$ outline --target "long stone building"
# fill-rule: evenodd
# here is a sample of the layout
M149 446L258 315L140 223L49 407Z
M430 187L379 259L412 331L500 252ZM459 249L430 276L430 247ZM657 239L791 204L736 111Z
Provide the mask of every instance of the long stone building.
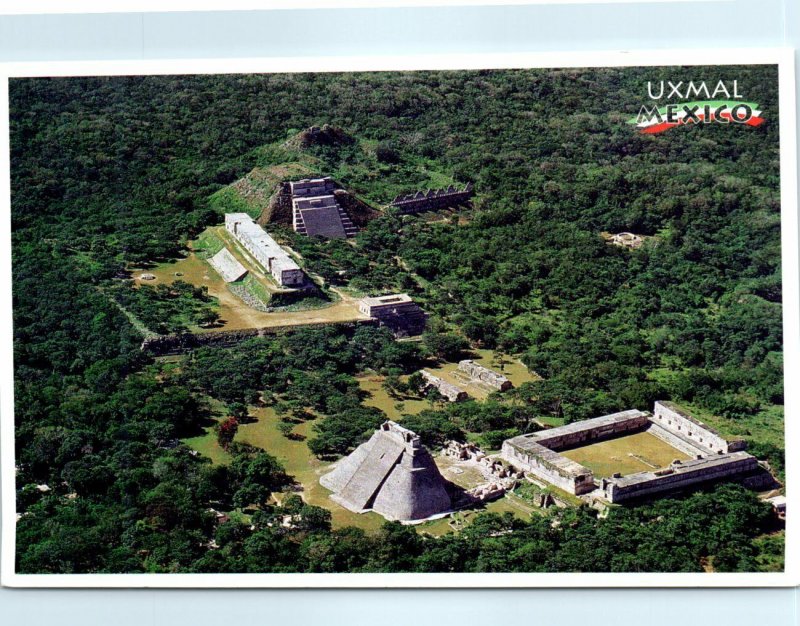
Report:
M452 497L447 483L441 475L433 459L416 434L392 421L387 421L374 433L370 439L336 464L334 470L320 478L320 483L333 492L331 498L349 510L360 513L374 511L390 520L419 521L448 512L452 509Z
M268 271L279 285L287 287L299 287L304 285L306 279L302 270L287 252L245 213L230 213L225 215L225 227L267 272Z
M762 468L756 458L744 452L745 444L742 440L727 441L709 427L667 402L655 402L654 414L635 410L625 411L508 439L503 443L501 455L508 462L533 476L575 495L592 495L616 503L692 487L723 480L735 480L754 486L774 483L771 475ZM564 456L561 451L645 431L660 439L690 458L684 461L677 459L666 467L624 476L617 474L597 480L590 469Z
M292 222L293 228L297 233L309 236L317 236L327 238L343 238L355 236L357 230L350 218L340 205L335 195L335 183L329 176L324 178L306 179L290 182L290 190L292 201Z
M472 360L467 359L459 362L458 369L474 380L478 381L500 391L505 391L513 387L512 383L507 377Z
M437 376L425 370L421 370L420 373L424 381L423 388L423 392L432 388L437 390L444 398L451 402L460 402L468 399L468 395L466 391L457 385L450 383Z
M455 207L466 204L471 200L473 193L473 183L468 183L462 190L451 185L445 189L421 191L411 194L398 196L388 205L403 214L413 214L431 210L436 210Z

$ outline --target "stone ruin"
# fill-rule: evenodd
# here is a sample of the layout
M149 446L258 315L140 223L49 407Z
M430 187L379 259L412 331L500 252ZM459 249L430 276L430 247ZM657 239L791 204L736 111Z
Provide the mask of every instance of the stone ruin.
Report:
M461 495L460 506L467 506L496 499L502 496L517 485L517 481L524 477L524 472L517 470L500 459L486 455L476 444L468 442L460 442L451 440L446 443L442 451L443 455L459 461L475 464L487 482L467 490Z
M486 502L497 499L503 496L508 489L505 485L497 482L489 482L466 491L465 496L473 503L479 503Z
M481 365L472 360L467 359L459 362L458 369L474 380L485 384L499 391L505 391L510 389L514 386L509 379L505 376Z
M445 398L451 402L458 402L467 400L469 396L465 390L458 386L448 382L434 375L426 370L420 370L423 380L423 384L421 390L426 393L431 389L435 389Z
M469 183L462 189L458 189L452 185L445 189L421 191L407 195L399 195L390 203L389 207L396 209L402 214L414 214L426 211L452 208L470 203L473 193L473 184Z
M330 498L349 510L359 513L373 511L388 519L410 522L420 521L452 511L452 487L441 475L433 459L416 434L392 421L386 421L372 436L368 441L334 465L334 470L320 478L320 483L333 492Z
M339 203L335 195L336 185L330 177L294 181L289 183L292 207L292 224L295 232L308 236L317 236L327 238L345 238L354 236L357 230L347 213Z
M643 237L629 232L621 232L611 236L610 241L613 245L634 249L636 249L642 246L644 241Z
M423 334L427 320L427 316L421 308L406 294L394 294L378 297L366 297L359 301L359 312L376 321L379 326L387 327L397 337L407 337Z
M508 462L527 473L575 495L601 498L608 502L617 503L685 489L724 480L735 480L751 488L763 489L774 484L774 479L755 458L744 451L745 444L742 440L727 441L708 426L690 416L671 403L662 401L655 403L653 414L636 410L629 410L508 439L503 444L501 455ZM646 431L692 458L684 461L675 460L668 467L621 476L617 473L596 481L591 470L559 453L563 450Z
M487 456L476 444L469 442L460 442L453 440L446 442L442 452L446 456L459 460L470 460L479 461Z

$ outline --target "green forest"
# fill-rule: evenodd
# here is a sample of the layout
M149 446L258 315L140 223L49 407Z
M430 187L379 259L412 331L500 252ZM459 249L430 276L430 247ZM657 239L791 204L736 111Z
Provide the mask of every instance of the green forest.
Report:
M294 479L268 451L233 443L230 465L214 465L179 442L202 431L217 403L232 417L246 416L248 406L270 405L292 422L315 420L307 446L319 458L334 459L362 443L387 416L364 403L354 377L369 371L392 377L413 373L429 358L450 358L470 348L494 348L517 356L543 379L515 389L511 404L468 402L461 406L436 405L406 421L431 446L476 434L491 442L528 429L538 416L573 421L631 408L650 410L655 399L679 400L725 434L739 437L783 479L783 389L777 67L713 67L713 79L735 80L765 113L760 127L693 125L645 136L626 124L646 98L646 81L696 79L706 68L644 68L11 79L10 83L15 404L17 483L17 571L24 573L160 572L755 571L782 568L783 546L767 505L738 485L610 510L606 518L583 506L524 519L485 513L461 532L436 538L388 521L377 534L354 528L331 529L330 512L289 495L276 505L270 495L290 490ZM400 192L474 182L477 198L463 219L429 220L382 211L350 243L303 238L280 226L275 229L327 283L373 295L404 290L431 316L422 342L398 342L382 329L317 328L243 343L233 348L196 350L174 364L155 360L139 349L144 335L129 313L157 333L175 332L214 317L208 294L183 282L171 290L130 287L131 269L182 257L189 241L222 219L229 186L255 170L289 164L288 170L328 175L376 210ZM341 130L338 141L299 147L295 139L302 129L325 124ZM601 232L643 234L646 244L634 251L608 245ZM208 509L251 511L219 524Z

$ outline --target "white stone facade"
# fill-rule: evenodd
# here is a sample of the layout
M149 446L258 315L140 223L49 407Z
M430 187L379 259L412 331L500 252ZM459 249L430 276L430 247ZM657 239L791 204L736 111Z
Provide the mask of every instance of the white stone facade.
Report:
M268 271L279 285L287 287L299 287L305 283L305 275L295 261L248 215L244 213L231 213L225 215L225 227L260 264Z

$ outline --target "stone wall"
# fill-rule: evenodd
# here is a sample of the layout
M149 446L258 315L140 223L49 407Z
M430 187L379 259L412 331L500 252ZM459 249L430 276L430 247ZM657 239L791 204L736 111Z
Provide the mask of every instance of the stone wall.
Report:
M719 481L726 479L740 479L759 472L760 468L756 459L747 453L743 451L675 463L668 468L651 472L643 472L623 477L602 479L600 487L609 502L615 503Z
M738 451L746 449L746 444L743 440L727 441L710 427L687 414L674 404L664 401L659 401L655 403L652 422L664 428L690 440L707 453L725 453Z
M424 381L423 389L435 388L444 398L451 402L458 402L468 399L468 395L465 390L438 377L425 370L420 371Z
M579 495L592 491L596 488L591 470L561 455L557 452L537 443L528 443L524 449L513 445L509 439L502 444L501 457L514 466L522 469L574 495Z
M647 431L649 433L692 458L709 455L709 451L700 447L698 444L677 432L666 429L659 424L653 422L651 417L651 423Z
M389 206L396 209L401 213L409 214L454 207L467 203L471 200L473 193L473 186L470 182L463 190L451 186L445 189L421 191L416 193L403 196L397 196Z
M552 450L562 450L593 442L621 436L644 429L649 425L649 414L636 410L629 410L592 419L573 423L560 427L534 433L533 437L536 442Z
M208 347L230 347L247 340L259 337L288 333L307 328L320 328L332 325L354 328L360 324L376 325L374 320L358 320L356 321L335 322L277 326L254 329L246 329L226 331L217 331L202 333L185 333L173 335L163 335L146 338L141 345L141 350L155 356L163 356L183 354L199 348Z

